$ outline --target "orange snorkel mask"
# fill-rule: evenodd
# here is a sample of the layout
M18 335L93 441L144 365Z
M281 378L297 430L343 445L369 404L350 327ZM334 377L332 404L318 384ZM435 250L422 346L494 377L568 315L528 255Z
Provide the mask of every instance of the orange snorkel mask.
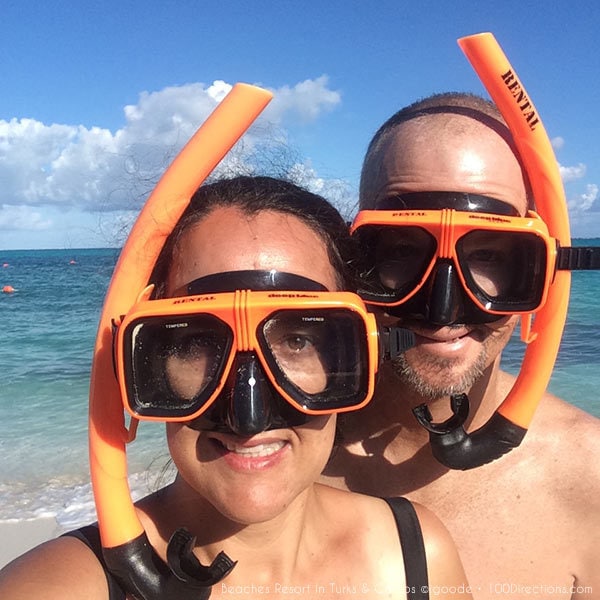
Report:
M192 195L209 174L253 122L271 99L272 94L266 90L243 84L237 84L187 144L164 174L142 210L126 242L115 270L106 296L97 336L91 379L89 432L91 477L104 556L108 567L127 590L137 598L196 599L208 598L211 586L225 576L235 565L224 553L219 554L210 566L202 566L192 553L194 539L181 529L174 533L167 550L168 566L159 558L150 544L132 502L127 477L127 464L125 446L132 436L125 426L119 385L114 375L112 318L126 313L135 302L140 291L145 288L156 260L168 235L187 206Z
M413 409L417 419L430 433L430 441L435 459L454 470L474 468L498 458L520 444L549 381L557 354L567 314L571 269L600 269L598 248L571 248L567 208L557 163L542 122L520 81L492 34L483 32L457 41L502 114L510 130L531 185L537 212L523 217L504 211L511 206L488 197L450 192L403 194L381 210L361 211L352 226L357 235L373 235L381 246L380 259L374 255L372 261L378 282L362 295L368 303L406 311L414 310L418 303L413 301L427 282L431 290L438 292L441 308L424 316L427 320L446 325L456 321L455 305L467 306L458 318L471 318L467 322L491 321L507 314L521 314L521 338L527 345L521 369L513 388L489 421L475 432L467 433L463 426L470 413L466 394L451 396L452 417L442 423L434 423L426 404ZM440 210L451 195L458 210ZM515 273L515 263L524 274Z

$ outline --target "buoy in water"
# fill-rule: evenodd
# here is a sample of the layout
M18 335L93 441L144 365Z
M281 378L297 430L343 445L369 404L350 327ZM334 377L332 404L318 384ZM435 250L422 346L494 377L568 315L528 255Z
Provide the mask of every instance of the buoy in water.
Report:
M7 285L2 288L2 292L7 294L14 293L16 290L12 286L8 285Z

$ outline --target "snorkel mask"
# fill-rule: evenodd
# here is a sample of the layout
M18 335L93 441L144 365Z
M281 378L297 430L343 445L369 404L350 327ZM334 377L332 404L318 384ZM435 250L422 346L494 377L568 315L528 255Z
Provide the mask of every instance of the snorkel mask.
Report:
M135 510L127 481L126 444L134 439L138 420L182 422L199 429L221 426L247 435L278 426L290 427L290 418L302 423L312 416L357 410L372 398L379 361L403 351L413 343L412 333L396 328L379 329L375 319L355 293L326 291L320 284L297 275L272 271L243 271L213 274L188 283L171 298L151 299L153 286L147 284L163 246L198 187L269 102L270 92L238 83L216 109L166 171L141 212L125 244L108 289L97 336L91 380L89 436L92 481L104 558L108 568L130 595L145 600L206 600L212 587L229 573L236 564L222 552L206 567L193 554L195 539L184 529L177 529L167 544L167 564L154 552ZM124 408L131 416L130 428L125 427Z
M561 268L564 252L572 249L557 248L556 240L550 236L546 225L536 213L530 210L524 218L509 204L487 196L455 192L418 192L403 194L385 199L375 211L361 211L353 225L353 230L367 256L366 263L373 266L363 277L364 286L359 294L371 304L383 307L392 316L417 318L439 326L493 322L507 315L534 313L545 303L556 268Z
M348 292L329 292L315 282L289 273L257 271L237 271L217 275L232 283L238 278L276 274L285 286L273 291L248 289L154 300L147 299L152 285L118 324L115 349L116 369L125 409L136 419L194 423L217 411L200 428L214 430L216 426L243 436L249 436L274 427L265 412L274 407L273 399L278 398L290 408L291 421L280 412L274 426L288 427L306 422L306 417L341 413L360 409L368 403L373 394L377 369L382 352L397 355L398 351L383 350L390 338L379 334L375 318L356 294ZM211 274L186 286L191 289L209 279L213 287L217 276ZM242 397L236 406L218 406L234 397L238 394ZM273 391L266 393L272 402L264 402L265 390L256 389L261 383Z
M557 163L541 120L519 79L492 34L483 33L462 38L458 42L505 119L520 155L532 189L537 213L529 212L524 218L510 212L509 205L489 197L449 192L404 194L389 200L383 210L361 211L352 226L353 233L364 238L370 253L380 243L380 256L371 256L370 264L377 273L367 279L366 289L360 295L370 304L382 306L391 314L414 314L438 324L491 322L506 315L521 314L521 338L527 345L521 369L513 388L489 421L476 431L468 434L463 427L469 414L468 397L464 394L451 396L452 417L442 423L434 423L426 404L413 409L418 422L429 431L433 455L443 465L456 469L471 469L496 459L520 444L549 381L557 354L567 313L571 270L600 268L598 248L571 248L567 207Z

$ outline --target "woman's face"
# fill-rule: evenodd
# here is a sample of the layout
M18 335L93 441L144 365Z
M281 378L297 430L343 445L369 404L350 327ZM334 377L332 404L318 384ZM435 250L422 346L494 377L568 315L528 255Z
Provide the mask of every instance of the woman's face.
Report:
M328 459L333 443L335 428L335 416L312 417L303 425L266 431L244 438L230 432L196 430L182 423L168 423L167 436L171 454L181 476L193 494L198 494L207 500L223 515L236 522L246 524L265 521L281 513L285 507L318 478ZM337 289L336 279L323 242L315 232L296 217L268 211L250 217L234 207L215 209L183 234L177 245L167 284L169 294L198 278L216 273L241 270L277 270L304 276L320 283L330 290Z

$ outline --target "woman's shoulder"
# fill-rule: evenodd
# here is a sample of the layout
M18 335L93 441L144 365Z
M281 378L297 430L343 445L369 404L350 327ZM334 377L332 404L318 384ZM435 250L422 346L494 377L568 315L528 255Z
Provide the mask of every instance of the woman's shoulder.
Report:
M428 565L434 565L439 561L447 561L451 559L459 565L458 554L453 540L445 526L435 514L424 506L416 502L411 501L404 497L382 498L360 494L350 493L353 506L351 514L355 523L361 521L358 517L362 515L362 523L368 523L368 528L375 540L385 540L390 548L401 546L404 552L419 547L423 547Z
M332 508L338 512L342 513L355 520L361 517L387 520L389 523L393 522L393 515L387 503L383 498L330 486L326 483L318 483L315 488L319 490L319 496L322 498L324 507Z
M66 597L94 600L108 600L108 587L105 573L98 559L90 548L81 540L71 536L64 536L45 542L17 558L0 570L0 597L4 600L23 600L42 597L47 600L62 600Z
M413 506L418 517L422 533L428 570L428 589L443 598L443 594L439 595L435 590L449 590L449 597L458 599L463 598L471 598L471 590L467 580L459 553L454 541L444 524L433 512L421 504L414 502Z
M443 523L429 510L422 505L403 498L380 498L331 488L326 495L336 510L339 527L347 529L341 534L346 536L344 556L359 556L383 589L397 589L409 586L417 588L428 587L435 590L452 589L454 594L440 594L440 598L471 598L463 567L454 542ZM349 547L354 548L352 553L346 552Z

